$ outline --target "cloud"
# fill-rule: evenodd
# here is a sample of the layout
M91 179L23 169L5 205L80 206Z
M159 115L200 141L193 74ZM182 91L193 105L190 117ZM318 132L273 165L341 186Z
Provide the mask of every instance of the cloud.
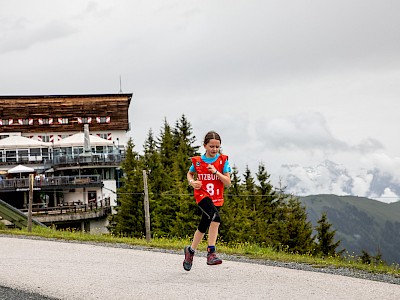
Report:
M355 146L355 149L361 152L362 153L370 153L375 152L379 150L382 150L384 147L382 143L376 139L372 138L368 138L361 141L360 144Z
M380 196L376 197L372 195L371 194L371 199L375 199L379 201L387 203L391 203L396 202L400 200L400 197L394 192L389 188L385 188L383 193Z
M366 172L362 172L366 169L359 171L362 173L357 174L353 176L353 185L351 190L351 194L361 196L366 196L370 194L370 189L371 183L373 179L373 174Z
M35 45L48 42L69 36L77 31L73 26L66 22L58 20L52 20L43 25L36 27L31 26L28 21L20 19L12 24L8 24L9 29L5 32L3 32L4 36L0 48L0 53L4 53L16 51L26 50Z
M328 127L325 119L322 114L309 112L310 113L302 113L292 116L268 119L266 118L259 119L256 125L256 131L260 140L264 143L266 147L271 147L277 149L288 149L299 148L305 150L321 150L326 151L350 149L349 147L345 142L341 141L333 136Z
M380 171L381 175L389 176L388 175L392 177L392 181L400 185L400 157L397 156L393 157L385 153L381 152L376 152L362 157L361 161L371 169L375 169Z

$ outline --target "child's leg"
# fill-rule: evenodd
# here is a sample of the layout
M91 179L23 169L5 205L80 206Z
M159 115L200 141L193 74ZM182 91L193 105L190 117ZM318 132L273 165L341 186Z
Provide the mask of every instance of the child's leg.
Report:
M218 222L211 222L209 227L208 236L208 246L215 246L216 244L217 239L218 235L218 231L220 223Z
M200 232L198 229L197 229L194 235L193 240L191 246L192 249L195 250L196 250L198 246L201 242L203 238L205 233Z

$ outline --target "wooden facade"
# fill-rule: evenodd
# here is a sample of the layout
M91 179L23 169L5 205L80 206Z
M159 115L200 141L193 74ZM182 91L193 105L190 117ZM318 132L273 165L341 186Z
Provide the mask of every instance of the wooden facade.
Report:
M83 131L83 124L88 123L92 131L118 130L129 131L128 111L132 94L120 94L98 94L76 95L51 95L29 96L0 96L0 133L15 132L33 133L52 132L60 132Z

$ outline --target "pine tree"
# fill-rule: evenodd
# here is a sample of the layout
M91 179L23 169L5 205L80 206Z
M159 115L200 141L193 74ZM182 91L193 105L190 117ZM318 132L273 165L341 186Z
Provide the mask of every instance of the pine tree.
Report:
M176 156L174 162L174 167L177 168L178 173L176 174L181 180L185 180L189 168L191 164L190 158L194 156L198 155L198 151L199 147L194 145L196 139L194 135L193 136L193 131L190 123L189 123L184 115L177 121L173 131L173 136L175 147L176 152ZM187 184L186 186L188 192L192 190Z
M290 195L282 195L277 210L276 218L270 227L273 234L273 238L274 244L278 249L301 254L311 252L314 247L313 241L311 236L312 232L312 225L307 219L305 207L301 205L299 199Z
M127 144L126 153L126 157L121 166L124 176L122 179L122 187L118 189L118 199L117 214L112 216L112 221L113 225L111 229L114 234L126 236L143 237L145 231L144 224L143 192L143 187L142 170L140 166L139 154L134 151L134 145L132 139L130 139Z
M271 223L274 218L274 213L278 202L277 199L278 197L273 189L273 187L269 180L270 176L267 172L265 167L263 163L260 163L258 169L256 176L258 183L256 186L257 196L255 197L256 217L255 215L254 225L256 233L256 241L260 243L264 243L268 244L271 243L271 234L269 231L269 227Z
M165 118L164 124L159 136L158 141L158 149L162 166L163 166L163 178L162 185L159 192L164 192L170 190L173 185L174 180L170 174L172 173L173 165L175 160L176 152L176 148L174 142L174 138L172 133L171 128L166 119Z
M157 208L160 204L160 191L162 191L164 187L164 170L163 166L161 162L161 157L158 148L156 140L154 138L152 130L150 129L146 140L143 146L144 150L143 161L144 168L148 171L148 185L149 195L150 211L151 225L152 231L154 235L159 235L163 233L160 229L162 222L160 219L163 216L157 213Z
M191 163L189 158L195 155L198 147L193 146L195 138L192 134L191 126L184 115L178 120L173 131L165 119L158 142L158 149L160 160L163 170L162 174L158 174L159 181L158 190L159 196L154 199L154 227L159 235L168 235L179 236L186 235L189 229L193 230L187 223L193 224L194 213L198 211L193 196L189 195L194 191L187 185L186 175Z
M222 221L219 232L221 240L228 243L240 241L250 241L250 231L252 224L248 217L249 212L247 211L246 200L242 194L243 187L242 187L238 169L234 166L232 167L231 182L231 186L224 195L225 203L220 209Z
M336 256L336 249L340 244L340 240L334 243L334 239L336 230L330 230L332 224L329 223L327 219L327 214L323 213L321 217L317 222L319 224L316 228L317 234L316 238L318 242L316 246L316 254L320 254L324 256Z

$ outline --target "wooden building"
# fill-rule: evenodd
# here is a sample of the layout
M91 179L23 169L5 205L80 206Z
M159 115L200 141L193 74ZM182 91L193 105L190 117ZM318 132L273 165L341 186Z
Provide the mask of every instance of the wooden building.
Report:
M40 221L62 227L72 227L91 232L95 229L105 233L107 224L107 215L112 212L112 207L116 205L117 190L121 174L119 167L124 155L124 148L128 139L127 131L131 130L128 115L132 94L115 94L4 96L0 96L0 180L0 199L21 210L27 209L27 180L21 176L12 176L7 172L19 164L34 169L38 180L34 182L37 189L34 199ZM94 212L88 209L94 207Z
M77 132L82 131L84 122L90 124L91 131L109 131L116 130L129 131L128 110L130 105L132 94L94 94L92 95L52 95L30 96L0 96L0 133L21 132L24 136L32 133L55 132Z

